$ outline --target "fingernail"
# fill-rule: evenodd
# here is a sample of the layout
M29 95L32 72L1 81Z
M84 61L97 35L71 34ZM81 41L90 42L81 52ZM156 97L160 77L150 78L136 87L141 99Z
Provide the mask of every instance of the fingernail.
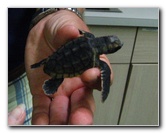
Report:
M24 114L25 109L25 105L23 104L18 105L14 110L13 110L9 113L8 118L12 119L17 121L20 117L22 117L23 112Z

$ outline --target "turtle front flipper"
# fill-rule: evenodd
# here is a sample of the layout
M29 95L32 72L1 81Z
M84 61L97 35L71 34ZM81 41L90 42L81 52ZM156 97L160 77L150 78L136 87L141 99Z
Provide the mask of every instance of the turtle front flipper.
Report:
M110 77L111 71L109 67L106 62L105 62L101 60L98 62L100 63L101 75L101 80L102 94L102 102L104 102L108 96L110 88Z
M88 38L92 38L92 39L96 37L92 34L93 33L87 32L83 30L78 29L80 34L83 35L83 36Z
M52 79L46 80L43 85L43 89L45 94L47 95L51 95L55 93L62 82L63 82L64 78L59 79L53 78Z

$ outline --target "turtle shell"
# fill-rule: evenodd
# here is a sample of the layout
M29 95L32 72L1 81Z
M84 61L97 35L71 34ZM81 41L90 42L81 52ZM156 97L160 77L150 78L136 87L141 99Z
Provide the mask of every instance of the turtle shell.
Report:
M94 58L96 54L95 52L89 43L88 38L84 37L81 37L67 43L61 47L48 58L44 66L44 72L51 76L52 77L56 78L71 77L78 75L79 75L86 70L95 66L94 59L96 58Z
M117 37L113 35L111 36L106 36L94 38L96 37L93 34L79 30L81 36L82 35L84 36L75 39L67 43L61 47L50 56L49 57L44 59L39 62L32 65L31 64L31 68L36 68L42 66L40 65L44 65L43 71L47 74L51 76L52 78L45 81L43 85L43 89L45 94L47 95L51 95L55 93L60 85L66 77L73 77L81 74L86 70L93 67L99 67L101 71L101 78L102 102L104 102L108 96L110 88L110 76L111 72L110 68L107 63L99 59L99 55L113 53L120 49L123 45Z

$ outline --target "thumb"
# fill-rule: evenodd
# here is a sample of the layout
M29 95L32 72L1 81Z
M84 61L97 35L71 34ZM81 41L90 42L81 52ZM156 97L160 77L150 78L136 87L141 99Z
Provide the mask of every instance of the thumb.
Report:
M52 43L49 44L53 46L51 46L53 50L54 51L56 51L54 50L59 48L59 47L67 42L72 40L80 36L80 34L78 28L74 27L76 26L70 25L66 25L64 26L59 29L56 29L58 30L54 32L53 38L54 38L52 42Z
M26 115L25 109L25 105L23 104L18 105L15 109L14 109L10 112L8 114L8 124L11 125L22 125L25 119Z

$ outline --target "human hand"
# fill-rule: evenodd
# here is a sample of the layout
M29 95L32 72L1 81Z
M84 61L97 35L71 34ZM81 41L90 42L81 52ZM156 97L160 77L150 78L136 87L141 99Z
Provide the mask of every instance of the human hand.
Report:
M19 105L10 112L8 114L8 125L12 125L10 126L15 125L23 125L26 115L25 109L25 105L23 104L21 104Z
M59 87L56 93L51 98L45 95L42 89L42 85L44 81L51 78L43 72L43 67L31 70L30 67L31 65L47 57L52 54L54 50L55 50L65 43L71 40L80 36L78 29L89 31L87 27L83 21L73 13L65 10L62 10L55 13L49 15L41 20L38 24L34 26L30 32L27 41L25 58L26 68L32 95L33 95L33 105L32 124L40 124L44 125L51 124L93 124L93 114L95 109L95 105L94 100L92 93L93 93L93 88L100 89L100 70L97 68L93 68L86 71L80 76L71 78L65 78L63 82ZM100 59L106 62L111 67L109 61L105 55L101 55Z

